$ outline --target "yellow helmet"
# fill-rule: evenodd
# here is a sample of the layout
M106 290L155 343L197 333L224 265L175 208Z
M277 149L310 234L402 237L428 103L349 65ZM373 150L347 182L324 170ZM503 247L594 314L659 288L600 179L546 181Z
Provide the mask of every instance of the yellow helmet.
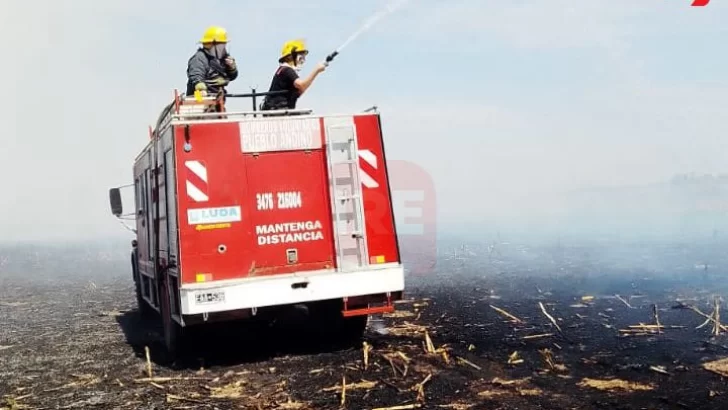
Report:
M301 54L305 55L309 53L303 40L297 39L299 40L292 40L285 43L282 48L281 53L279 60L281 62L287 57L291 55L295 52L297 54Z
M206 29L203 35L202 40L201 38L200 43L210 43L214 42L219 43L228 43L227 32L224 28L217 26L211 26Z

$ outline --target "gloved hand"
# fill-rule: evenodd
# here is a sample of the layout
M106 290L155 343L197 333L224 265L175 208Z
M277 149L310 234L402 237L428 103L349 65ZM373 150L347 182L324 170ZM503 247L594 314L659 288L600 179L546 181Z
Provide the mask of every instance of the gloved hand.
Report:
M223 77L216 77L209 82L212 84L221 87L225 86L229 84L229 81Z
M207 95L207 85L203 82L198 82L195 86L195 91L199 91L199 95L203 96L201 97L206 97Z
M328 66L329 63L327 62L323 62L318 64L317 64L314 69L315 72L320 73L324 72Z
M236 69L236 62L234 58L230 56L229 56L225 58L225 62L229 69L234 70Z

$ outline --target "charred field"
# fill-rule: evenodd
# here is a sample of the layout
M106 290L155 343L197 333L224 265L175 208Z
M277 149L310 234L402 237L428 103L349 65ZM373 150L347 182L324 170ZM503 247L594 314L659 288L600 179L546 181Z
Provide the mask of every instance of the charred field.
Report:
M299 345L295 334L282 329L258 333L239 325L210 329L199 341L199 349L172 367L159 360L162 343L161 328L141 320L137 313L126 250L6 247L0 255L0 409L98 408L102 409L574 409L725 409L728 366L719 361L728 356L724 299L728 293L728 257L724 255L727 243L713 239L704 243L631 244L597 243L534 245L507 243L443 244L434 272L408 275L406 297L394 314L372 317L362 348L335 351ZM406 250L410 259L422 258L414 249Z

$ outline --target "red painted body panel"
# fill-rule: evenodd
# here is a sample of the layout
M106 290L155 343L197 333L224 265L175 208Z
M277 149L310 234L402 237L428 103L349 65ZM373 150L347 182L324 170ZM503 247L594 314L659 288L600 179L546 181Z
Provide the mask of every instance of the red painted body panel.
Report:
M234 206L241 206L242 221L249 219L247 208L242 206L244 183L247 177L239 149L233 149L240 146L237 123L197 124L189 126L189 141L192 147L190 153L184 152L185 126L176 127L175 134L180 250L181 283L196 282L197 274L208 275L207 279L218 280L231 279L242 276L243 262L250 259L253 251L248 245L248 229L240 222L232 222L227 225L189 225L188 220L188 210L192 209ZM203 202L196 202L190 197L187 186L187 177L191 173L185 162L197 160L204 164L207 175L206 187L198 184L198 180L190 181L207 195L209 199ZM224 253L217 252L221 244L226 248Z
M248 200L244 205L250 209L249 236L249 247L256 250L253 256L254 265L265 268L261 273L286 271L316 270L334 267L335 246L332 234L332 224L328 193L328 180L325 155L321 149L309 152L298 151L263 153L258 156L246 155L244 165L248 174L246 193ZM297 249L298 264L288 264L286 253L287 249ZM266 198L273 200L270 204L274 209L258 209L258 198L265 203ZM285 193L300 193L301 207L295 207L297 196ZM287 199L289 204L279 203Z
M397 239L394 233L394 221L386 161L378 117L374 115L362 115L354 117L357 134L357 141L359 150L369 150L376 159L375 166L360 158L359 163L361 171L371 176L378 186L373 188L362 186L368 250L370 257L370 263L385 263L400 262L400 257L398 253Z
M179 238L179 267L181 283L207 282L333 268L337 264L331 215L328 167L325 148L305 151L264 152L256 155L242 153L239 122L192 124L188 126L174 126L174 146ZM386 164L378 115L354 115L359 149L370 151L377 160L376 167L362 160L358 166L378 183L376 188L362 187L368 249L371 263L400 262L398 251ZM198 212L197 218L210 218L233 214L238 217L221 222L210 219L206 223L190 224L187 211ZM279 210L277 193L293 193L284 196L289 206ZM286 250L297 249L297 262L289 263ZM199 209L225 208L201 214ZM185 152L184 146L188 136L191 152ZM295 206L300 198L300 207Z

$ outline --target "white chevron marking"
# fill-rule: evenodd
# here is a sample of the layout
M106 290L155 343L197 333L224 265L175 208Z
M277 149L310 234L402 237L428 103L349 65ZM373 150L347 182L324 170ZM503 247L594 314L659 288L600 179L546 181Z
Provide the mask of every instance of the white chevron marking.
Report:
M207 175L207 170L201 162L194 160L189 161L185 161L185 165L188 169L194 173L205 182L208 182Z
M198 202L204 202L209 200L208 196L200 190L194 185L189 181L186 181L186 187L188 195L194 200Z
M369 150L359 150L358 153L360 158L361 158L366 162L372 166L373 168L377 169L377 157Z
M375 188L379 187L379 184L368 174L362 170L360 168L360 173L361 181L364 186L368 188Z

